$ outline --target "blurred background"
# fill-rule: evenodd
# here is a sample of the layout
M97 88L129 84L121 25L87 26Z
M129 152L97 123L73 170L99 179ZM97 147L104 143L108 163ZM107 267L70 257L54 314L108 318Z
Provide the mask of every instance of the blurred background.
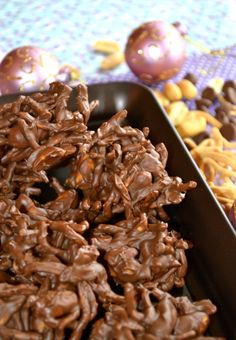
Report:
M102 0L91 1L85 0L58 0L54 2L50 0L34 0L30 1L14 0L0 0L0 49L2 57L14 48L26 45L31 45L43 48L50 52L59 60L60 64L68 64L80 69L82 78L87 82L105 81L116 79L134 79L125 63L110 71L100 71L99 66L103 56L93 51L92 47L95 41L100 39L117 41L123 50L129 35L134 28L145 22L158 19L170 23L179 21L185 25L192 40L196 41L211 49L219 49L233 46L236 42L236 0L230 0L150 0L110 0L106 1ZM188 43L188 52L190 56L194 53L200 55L202 51ZM191 67L189 63L186 68Z

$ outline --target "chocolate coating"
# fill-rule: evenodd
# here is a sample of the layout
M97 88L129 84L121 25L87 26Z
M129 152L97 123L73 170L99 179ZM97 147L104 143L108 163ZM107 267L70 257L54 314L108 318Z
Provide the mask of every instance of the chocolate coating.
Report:
M157 288L149 290L141 286L136 289L131 284L127 283L125 287L126 304L120 306L112 305L103 319L99 319L95 324L89 339L92 340L97 340L122 339L135 339L144 340L148 339L152 340L157 339L185 339L196 338L204 333L209 323L209 315L213 314L216 310L214 305L208 300L202 300L195 303L190 302L187 297L180 297L174 298L169 294L163 292Z
M164 205L180 203L184 197L187 190L195 187L196 183L193 182L183 183L179 177L169 177L165 169L167 157L167 153L163 144L154 147L141 131L128 126L122 127L121 122L127 117L127 112L123 110L101 125L88 142L84 144L73 165L72 175L67 180L67 185L82 190L84 197L85 197L81 204L89 199L89 208L94 214L96 222L103 222L107 221L115 214L124 212L127 219L145 212L150 215L154 215L158 212L162 214ZM100 209L95 211L90 207L100 201Z
M185 297L174 298L167 292L174 286L183 287L187 268L185 251L191 246L175 230L170 231L167 223L168 217L163 207L169 204L179 204L183 199L187 191L195 187L196 182L183 183L180 177L170 177L165 169L168 153L163 143L153 146L148 138L149 128L141 130L121 125L128 112L123 110L101 125L96 132L88 130L87 125L91 112L98 105L97 100L89 103L87 88L81 83L77 88L77 109L72 112L67 108L72 89L60 82L51 83L49 92L35 94L31 96L21 96L13 103L2 106L0 110L0 245L0 338L28 340L59 339L78 340L88 336L89 324L94 323L90 339L155 339L159 337L178 336L179 340L202 335L207 327L210 314L215 312L215 308L209 301L191 302ZM51 173L67 161L71 172L64 183L53 177ZM53 190L53 198L43 191L45 184Z
M180 238L176 232L168 232L168 224L157 220L156 223L149 224L146 214L142 214L139 218L119 222L117 225L100 224L93 232L94 237L91 242L99 248L107 253L104 258L107 262L110 270L110 274L117 282L122 283L131 282L136 284L142 283L148 286L158 286L164 291L169 290L174 286L182 287L184 284L184 279L187 269L187 260L185 254L185 250L189 248L189 244Z

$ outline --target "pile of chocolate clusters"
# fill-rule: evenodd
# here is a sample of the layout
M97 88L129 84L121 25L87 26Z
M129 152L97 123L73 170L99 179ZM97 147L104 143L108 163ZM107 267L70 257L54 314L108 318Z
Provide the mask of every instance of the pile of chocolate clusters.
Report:
M137 339L141 340L168 339L201 339L208 326L210 316L217 308L208 300L192 302L185 296L173 297L169 291L174 287L183 287L187 266L185 251L191 245L175 231L168 228L165 205L180 203L188 190L196 186L196 182L183 183L179 177L170 177L165 169L167 158L167 150L163 144L154 145L147 139L148 128L141 130L121 125L128 112L122 110L100 126L96 132L88 129L87 124L91 113L99 102L93 101L89 104L87 88L81 83L76 89L77 110L73 112L67 108L72 89L62 83L54 82L47 93L39 93L29 96L21 96L13 103L3 105L0 110L0 151L1 155L0 178L0 338L29 340L50 339ZM66 180L62 182L51 174L56 169L66 165L70 170ZM54 193L52 199L45 191L45 185Z

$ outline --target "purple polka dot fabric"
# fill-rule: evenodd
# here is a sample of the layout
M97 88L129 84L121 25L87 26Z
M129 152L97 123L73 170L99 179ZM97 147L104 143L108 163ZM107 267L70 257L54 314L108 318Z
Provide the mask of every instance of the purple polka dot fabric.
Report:
M236 4L235 0L184 0L145 0L132 0L128 1L122 0L98 0L94 1L86 0L58 0L54 2L49 0L34 0L30 1L22 0L0 0L0 22L1 26L0 37L0 58L13 49L25 45L33 45L46 49L56 56L62 65L68 64L80 68L82 77L87 83L125 80L138 81L132 74L125 63L110 72L99 72L99 65L104 55L92 52L92 44L99 39L109 39L117 41L123 50L128 37L132 30L144 22L158 19L170 23L179 21L186 25L191 39L202 44L211 49L221 49L236 45ZM199 73L200 81L202 85L214 76L221 76L225 78L235 78L235 48L233 47L230 54L219 62L217 57L203 54L193 46L188 45L189 57L181 72L178 76L181 77L184 72L193 70Z
M187 72L191 72L197 75L198 79L198 87L202 88L207 85L212 78L232 79L236 80L236 46L234 46L225 50L225 55L217 55L217 56L209 54L198 54L194 53L190 55L182 68L178 74L178 75L171 79L174 81L179 81ZM110 72L106 74L105 73L101 79L97 74L88 77L88 82L91 83L103 82L114 81L124 81L141 82L129 69L125 72L117 74L113 74Z

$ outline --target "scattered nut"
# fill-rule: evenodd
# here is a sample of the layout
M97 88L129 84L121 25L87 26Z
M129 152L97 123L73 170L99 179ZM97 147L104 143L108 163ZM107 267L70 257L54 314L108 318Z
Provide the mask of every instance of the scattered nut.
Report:
M172 82L169 82L164 85L163 90L164 95L171 101L177 101L182 99L182 93L180 88L179 87L179 86Z
M123 52L119 51L111 54L110 54L102 60L100 67L101 70L109 70L114 68L121 64L124 60L124 56Z
M205 131L207 124L206 119L203 117L198 117L194 115L191 115L188 119L184 120L181 124L177 126L177 130L183 139L184 138L189 137L193 137L204 131Z
M168 98L160 91L158 90L154 90L154 93L159 103L164 107L168 106L170 102Z
M182 80L177 83L177 84L181 90L183 97L185 97L185 98L190 100L195 99L198 93L196 86L189 80L187 79L182 79Z
M190 150L192 149L192 154L200 169L206 177L209 185L226 212L230 209L235 199L235 180L232 181L232 177L235 178L235 171L231 169L233 166L235 157L236 123L236 81L232 80L225 80L219 77L211 79L198 96L198 91L195 85L197 81L196 75L192 73L187 73L182 80L177 83L169 82L164 84L161 90L156 91L156 96L165 109L170 120ZM200 159L197 151L200 145L203 151L206 146L213 150L207 156ZM226 164L219 164L223 160L227 160ZM186 99L190 101L186 105L184 101ZM229 152L228 148L233 149ZM196 109L192 110L195 105Z
M105 53L114 53L120 51L120 47L118 43L114 41L102 40L97 40L93 46L93 49L98 52Z
M177 126L182 123L182 122L186 117L188 113L188 108L186 104L184 102L180 101L176 101L168 105L168 106L166 109L169 118L172 123L176 126Z

